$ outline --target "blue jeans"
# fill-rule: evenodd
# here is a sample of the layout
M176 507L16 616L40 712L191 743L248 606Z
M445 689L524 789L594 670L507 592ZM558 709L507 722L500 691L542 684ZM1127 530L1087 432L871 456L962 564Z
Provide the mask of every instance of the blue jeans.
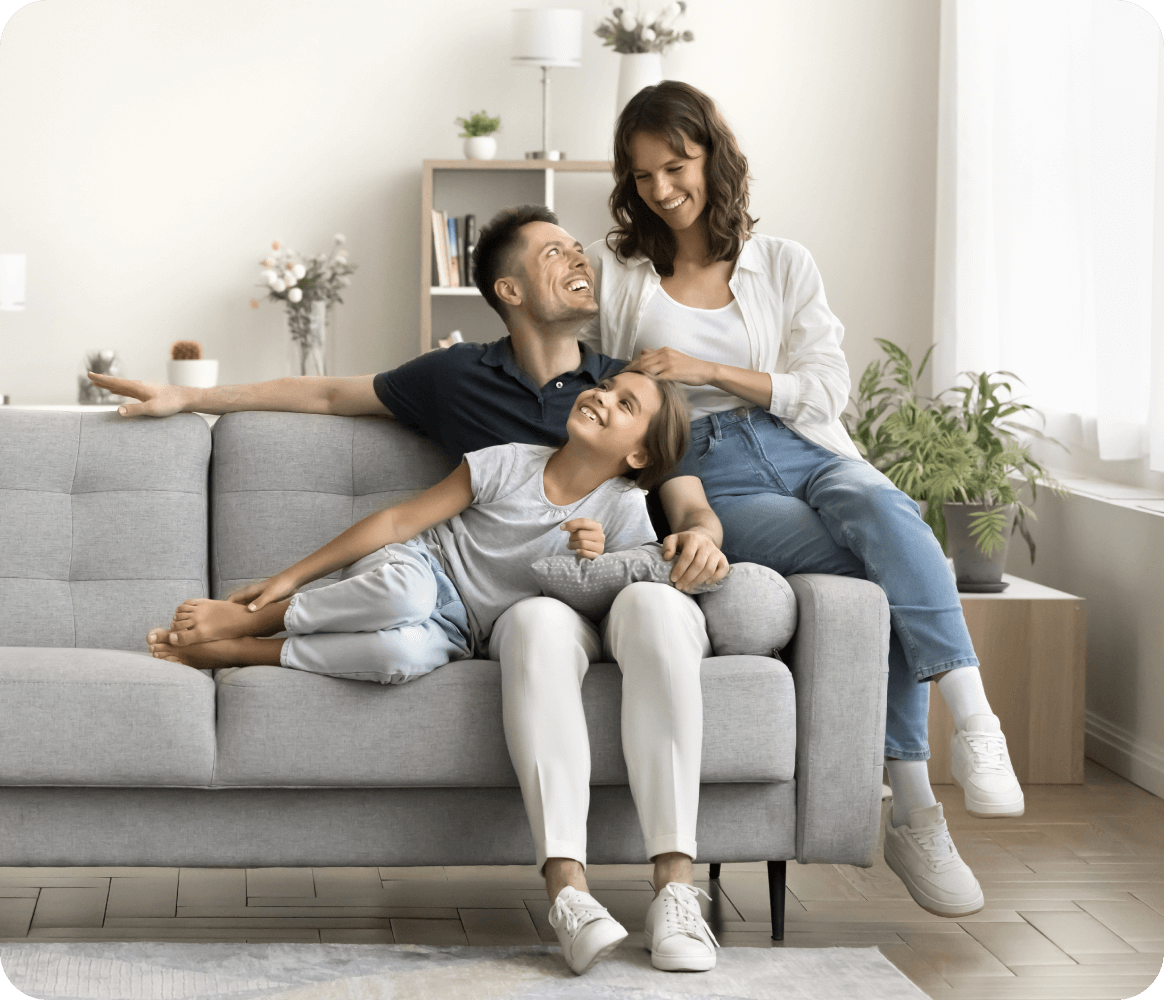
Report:
M929 677L963 666L978 666L953 577L938 541L920 516L918 506L868 463L840 456L797 435L770 413L755 407L708 415L692 423L692 443L681 465L679 474L699 476L724 530L723 549L729 560L759 562L786 576L799 573L822 573L868 579L885 590L891 615L885 756L909 760L928 759Z

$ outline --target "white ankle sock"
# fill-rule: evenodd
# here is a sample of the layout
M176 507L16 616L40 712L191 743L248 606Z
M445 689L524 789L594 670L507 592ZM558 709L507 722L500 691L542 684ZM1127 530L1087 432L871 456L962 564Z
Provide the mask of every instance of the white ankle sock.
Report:
M950 670L938 680L937 685L944 700L954 719L956 730L964 729L968 718L973 715L993 715L983 687L980 670L976 667L964 667Z
M891 819L892 825L896 827L908 824L910 811L915 808L935 805L936 801L931 788L928 773L928 762L924 760L886 760L885 765L893 795L892 815Z

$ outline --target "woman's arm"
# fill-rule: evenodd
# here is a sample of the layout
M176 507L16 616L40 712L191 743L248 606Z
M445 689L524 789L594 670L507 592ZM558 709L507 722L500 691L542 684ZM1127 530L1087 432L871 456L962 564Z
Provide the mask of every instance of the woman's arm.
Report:
M628 366L627 370L638 371L693 386L710 385L767 409L771 405L772 381L770 373L699 360L667 347L643 352Z
M460 513L472 503L473 495L468 462L462 461L458 468L443 481L404 503L373 513L355 524L311 555L283 572L301 585L320 578L367 555L388 544L407 541L426 529Z

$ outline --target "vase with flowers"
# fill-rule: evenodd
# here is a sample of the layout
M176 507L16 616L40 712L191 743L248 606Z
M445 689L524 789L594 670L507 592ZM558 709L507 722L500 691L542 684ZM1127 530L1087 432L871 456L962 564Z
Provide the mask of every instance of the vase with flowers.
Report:
M272 244L272 253L261 262L263 283L268 290L267 299L283 302L286 306L288 329L296 349L298 375L327 375L325 354L330 308L334 303L343 303L342 293L350 284L356 265L349 263L343 234L336 234L331 252L305 258L276 240ZM251 299L252 308L258 308L259 299Z
M676 22L687 10L686 0L676 0L660 9L648 9L632 11L622 6L614 6L599 23L595 33L608 46L621 55L616 111L618 115L632 97L645 87L657 84L662 80L662 56L670 46L681 41L689 42L694 40L693 32L676 28Z

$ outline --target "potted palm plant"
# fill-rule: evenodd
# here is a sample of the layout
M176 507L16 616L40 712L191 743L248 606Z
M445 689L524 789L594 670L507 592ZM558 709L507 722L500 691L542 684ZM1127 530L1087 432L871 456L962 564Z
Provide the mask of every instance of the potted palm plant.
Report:
M901 490L924 506L922 515L953 562L961 591L1001 591L1006 585L1001 579L1010 534L1017 529L1027 542L1033 563L1036 546L1026 520L1036 516L1018 495L1027 486L1033 503L1039 484L1058 489L1023 441L1023 436L1045 437L1040 431L1015 417L1042 418L1036 409L1014 399L1010 380L1021 381L1008 372L966 373L968 384L957 386L929 399L920 395L916 386L933 350L927 351L915 374L909 354L890 341L878 339L888 358L870 363L863 374L853 403L855 414L845 414L846 426L860 452Z

